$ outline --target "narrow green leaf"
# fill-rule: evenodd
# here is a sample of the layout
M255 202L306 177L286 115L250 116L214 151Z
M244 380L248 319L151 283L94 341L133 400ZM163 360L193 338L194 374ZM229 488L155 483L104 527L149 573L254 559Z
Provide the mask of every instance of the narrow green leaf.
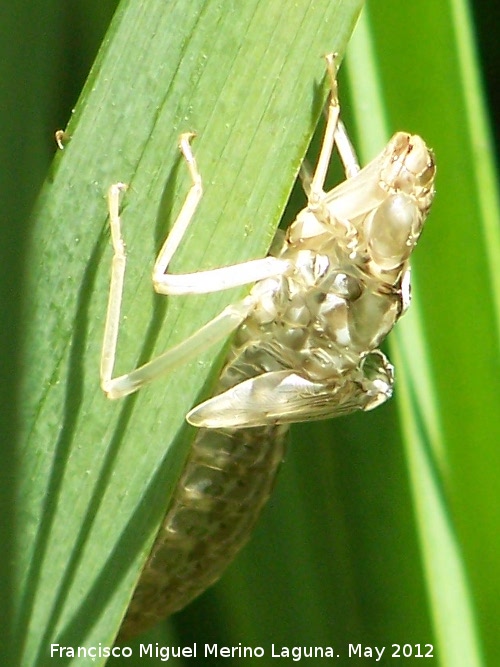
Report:
M349 71L358 83L363 77L356 54L373 50L369 61L377 63L378 97L372 84L356 89L360 134L369 137L368 143L391 122L395 129L409 129L421 133L435 149L438 167L437 197L426 234L416 253L414 277L415 296L412 308L392 339L397 370L396 394L400 400L402 423L430 609L440 665L482 665L489 648L493 665L498 658L495 642L482 618L489 618L496 604L491 597L491 579L494 575L493 552L481 548L490 537L488 527L498 522L498 504L491 504L492 460L498 460L499 425L491 416L499 389L498 372L491 365L491 353L498 355L498 253L498 195L480 83L466 3L454 2L448 7L427 4L427 13L416 7L405 11L405 20L412 22L414 41L402 36L397 7L370 11L371 24L363 23L352 43ZM414 89L413 99L401 93L401 87L391 79L391 72L405 72L405 78ZM433 34L423 53L415 36L426 33ZM359 111L368 104L373 111L369 117ZM380 112L381 93L387 102ZM478 573L489 572L485 579Z

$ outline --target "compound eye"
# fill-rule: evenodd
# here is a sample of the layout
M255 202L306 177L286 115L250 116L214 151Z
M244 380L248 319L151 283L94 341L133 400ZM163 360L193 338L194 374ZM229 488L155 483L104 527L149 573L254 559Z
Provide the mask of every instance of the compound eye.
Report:
M414 199L403 193L397 193L387 198L377 209L367 224L367 242L372 260L385 270L390 270L396 268L407 260L420 235L422 224L422 215Z

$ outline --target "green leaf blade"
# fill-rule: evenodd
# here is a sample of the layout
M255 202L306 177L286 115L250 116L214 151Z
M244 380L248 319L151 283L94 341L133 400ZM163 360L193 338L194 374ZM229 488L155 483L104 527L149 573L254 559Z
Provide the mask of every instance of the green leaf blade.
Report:
M281 3L248 3L241 9L230 2L148 3L129 1L119 9L68 130L72 138L58 158L38 205L33 249L26 387L24 482L20 494L27 530L22 534L18 568L25 593L19 615L20 630L25 636L23 665L46 664L50 640L69 645L110 643L183 463L193 431L185 426L184 415L204 391L222 344L181 372L121 403L108 403L98 388L98 369L111 257L107 231L105 194L111 182L124 181L131 187L124 198L122 216L129 257L117 372L125 370L183 339L245 291L167 301L152 295L150 276L153 259L189 188L189 179L175 146L181 131L196 130L195 152L205 184L205 194L191 231L172 265L175 272L219 266L262 255L266 252L323 103L324 52L343 50L361 2L299 2L289 10L286 24L281 20Z

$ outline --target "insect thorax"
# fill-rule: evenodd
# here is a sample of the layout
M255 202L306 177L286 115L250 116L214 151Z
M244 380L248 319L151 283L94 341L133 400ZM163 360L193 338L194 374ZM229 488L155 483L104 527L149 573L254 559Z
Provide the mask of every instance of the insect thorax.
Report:
M236 334L230 359L221 379L221 388L226 389L240 383L246 378L282 371L296 371L305 382L302 407L290 409L290 415L277 421L283 422L322 418L359 409L371 409L391 396L392 368L377 348L410 303L409 257L418 239L433 195L434 164L432 155L420 138L398 132L378 158L356 176L329 193L309 198L309 203L288 230L282 246L275 254L289 262L290 268L284 275L259 281L250 292L257 305ZM359 198L356 182L363 193L365 183L370 183L369 197Z

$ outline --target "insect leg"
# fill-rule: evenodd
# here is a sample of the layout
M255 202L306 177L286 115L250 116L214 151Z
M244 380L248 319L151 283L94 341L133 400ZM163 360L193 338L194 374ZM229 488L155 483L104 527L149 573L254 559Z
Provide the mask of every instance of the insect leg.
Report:
M101 386L108 398L114 399L123 397L133 393L161 376L166 374L176 367L186 363L203 352L215 343L231 334L243 321L253 306L253 300L247 298L235 304L230 305L217 316L179 344L169 349L142 366L130 372L115 378L111 377L116 354L116 339L107 345L106 337L102 352L101 377Z
M339 118L335 133L335 143L338 149L344 168L345 174L347 179L351 178L359 173L360 167L354 148L349 138L347 131L343 123Z
M181 211L159 253L155 263L152 276L154 288L158 293L168 295L196 294L209 293L253 283L259 280L279 275L285 272L289 267L289 262L272 257L254 260L230 266L187 274L179 274L175 275L167 273L167 268L185 233L190 223L202 196L202 181L191 146L192 133L181 134L180 143L180 148L185 159L192 179L192 185Z
M304 189L310 202L314 203L322 198L324 184L334 146L337 146L345 170L346 178L354 177L360 170L359 164L355 152L344 125L339 117L340 111L337 82L337 70L335 66L335 54L326 55L327 71L330 82L331 93L327 113L327 122L318 162L314 174L311 174L307 163L302 164L300 175Z
M111 235L114 254L112 261L110 285L101 358L100 371L101 387L107 394L112 383L111 379L115 361L121 309L126 261L125 245L122 238L119 212L120 194L127 186L122 183L116 183L111 186L108 192L108 204Z
M335 142L335 135L339 119L340 108L339 103L336 76L336 68L334 63L335 55L331 54L326 56L327 68L327 72L330 79L331 92L327 115L327 122L319 158L313 175L310 184L309 199L315 201L320 200L323 193L323 189Z
M311 186L313 177L310 162L305 157L299 169L299 177L301 181L302 187L305 193L309 199L311 191Z
M108 195L109 216L114 253L112 264L110 287L100 368L101 387L109 398L120 398L136 391L161 375L165 374L175 367L186 362L228 335L237 328L245 318L253 306L253 301L249 296L238 303L229 306L216 317L184 341L142 366L126 374L116 378L112 377L116 354L126 261L125 245L121 233L121 224L119 212L120 194L127 188L122 182L111 186Z

